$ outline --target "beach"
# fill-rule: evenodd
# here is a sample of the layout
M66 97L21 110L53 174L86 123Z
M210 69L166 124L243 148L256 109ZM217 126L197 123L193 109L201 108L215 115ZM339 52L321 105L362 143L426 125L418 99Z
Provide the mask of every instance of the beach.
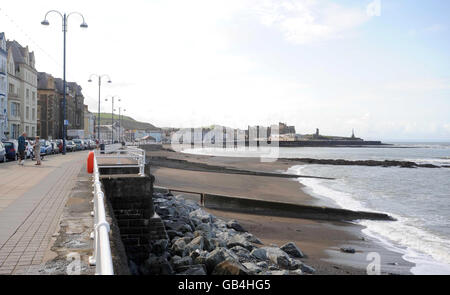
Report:
M366 274L368 264L367 255L373 251L380 255L380 266L381 274L410 274L410 269L415 265L402 259L402 254L385 248L380 242L361 233L363 227L355 223L349 222L299 218L291 218L279 216L268 216L211 209L206 209L211 213L226 220L235 219L247 230L256 236L266 245L275 244L279 246L291 241L295 243L306 255L305 263L314 267L319 275L338 274ZM151 164L151 172L155 177L155 186L165 187L178 190L198 192L230 196L236 196L261 200L303 205L320 206L333 206L332 202L327 202L306 193L302 184L298 182L296 178L289 178L273 176L247 175L238 171L254 171L266 173L284 173L297 163L290 161L281 160L272 162L260 162L258 158L244 158L195 155L171 151L169 148L164 150L147 151L147 156ZM199 201L199 196L194 194L179 193L189 198ZM340 248L353 248L356 253L343 253Z

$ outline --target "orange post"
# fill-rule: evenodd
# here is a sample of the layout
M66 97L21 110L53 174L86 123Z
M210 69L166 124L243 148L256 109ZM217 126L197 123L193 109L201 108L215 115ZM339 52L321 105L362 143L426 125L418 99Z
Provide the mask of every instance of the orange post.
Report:
M87 172L91 174L93 173L94 169L94 152L92 151L90 151L87 159Z

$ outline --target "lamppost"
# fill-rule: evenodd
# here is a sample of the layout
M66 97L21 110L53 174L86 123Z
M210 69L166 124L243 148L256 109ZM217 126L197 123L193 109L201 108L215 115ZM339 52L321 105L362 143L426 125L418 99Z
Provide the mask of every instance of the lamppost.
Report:
M68 14L64 13L64 14L56 10L49 10L45 15L45 17L41 24L47 26L51 23L46 19L49 13L56 13L60 15L62 19L62 28L64 37L63 40L63 98L63 149L62 154L65 155L66 153L66 127L68 123L66 119L66 43L67 23L68 19L72 14L76 14L82 17L82 22L80 27L84 29L88 27L82 14L78 12L72 12Z
M100 140L100 115L101 93L101 82L102 78L106 78L108 79L107 83L112 83L111 79L110 79L109 75L103 75L91 74L89 78L88 82L92 82L92 78L94 77L98 77L98 113L97 132L97 138L99 142Z
M111 118L111 143L114 144L114 136L113 138L114 132L113 128L114 122L114 117L113 119L114 113L114 99L117 98L120 103L121 99L117 97L119 96L111 96L112 107ZM108 98L105 98L105 101L108 101Z
M119 107L119 140L122 141L123 141L122 125L122 119L123 115L121 113L121 107ZM123 109L123 112L127 111L125 110L127 109Z

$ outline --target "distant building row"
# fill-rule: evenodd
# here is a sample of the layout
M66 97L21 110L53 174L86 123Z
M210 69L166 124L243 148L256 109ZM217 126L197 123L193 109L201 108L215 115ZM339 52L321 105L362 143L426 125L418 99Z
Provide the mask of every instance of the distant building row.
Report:
M48 139L63 138L63 79L55 78L50 74L36 71L34 53L29 51L28 46L24 47L15 41L6 40L4 33L0 33L0 135L1 139L11 138L16 139L25 131L29 137L39 136ZM86 108L81 86L74 82L68 82L66 92L66 108L67 134L82 134L82 138L93 138L94 134L95 118Z

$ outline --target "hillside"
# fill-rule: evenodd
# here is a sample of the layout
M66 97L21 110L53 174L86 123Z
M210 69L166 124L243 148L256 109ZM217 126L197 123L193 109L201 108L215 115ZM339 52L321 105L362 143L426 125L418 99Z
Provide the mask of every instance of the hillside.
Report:
M122 125L125 129L138 130L149 130L160 129L149 123L137 121L132 118L128 116L123 115L122 118ZM111 123L111 114L109 113L100 113L100 124L103 125L110 125ZM114 121L119 121L119 116L118 114L114 114ZM98 115L99 114L95 113L94 114L97 120Z

